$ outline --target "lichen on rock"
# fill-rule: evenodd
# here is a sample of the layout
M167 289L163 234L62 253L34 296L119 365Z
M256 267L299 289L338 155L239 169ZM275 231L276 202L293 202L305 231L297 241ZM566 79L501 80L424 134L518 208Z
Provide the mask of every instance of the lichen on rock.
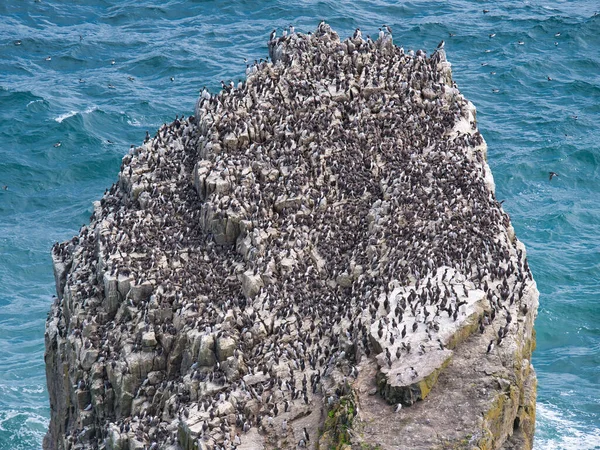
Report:
M496 198L484 141L477 129L474 108L457 90L443 49L407 54L393 43L390 33L374 42L357 36L343 41L323 22L313 34L294 33L268 42L272 61L254 65L242 87L226 87L217 96L202 92L193 117L178 118L124 157L118 180L95 205L91 221L75 238L52 248L58 297L46 322L46 365L52 417L44 448L164 449L353 448L524 448L531 445L535 412L535 374L529 362L534 345L533 322L537 309L537 292L523 248Z

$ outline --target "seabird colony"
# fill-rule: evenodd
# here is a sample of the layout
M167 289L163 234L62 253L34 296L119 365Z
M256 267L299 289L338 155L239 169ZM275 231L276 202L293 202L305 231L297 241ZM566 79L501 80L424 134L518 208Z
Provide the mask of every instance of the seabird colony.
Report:
M248 79L239 86L226 85L216 96L202 90L193 118L178 117L124 157L118 180L95 205L91 220L73 240L53 246L53 255L59 295L48 318L47 347L60 341L75 360L47 363L62 368L66 381L49 381L53 417L50 432L57 448L172 448L207 449L276 448L313 447L319 435L304 419L332 407L349 390L364 361L377 361L380 394L398 409L422 398L392 388L412 385L430 374L424 361L437 358L444 362L457 344L456 331L474 319L476 332L492 328L496 348L513 330L521 299L530 273L526 259L510 231L509 219L494 196L485 164L485 147L467 102L457 91L442 47L429 56L424 51L408 52L393 44L389 28L376 41L363 39L360 32L343 41L323 22L313 34L292 33L269 40L270 61L250 66ZM56 389L67 389L69 401L60 403Z

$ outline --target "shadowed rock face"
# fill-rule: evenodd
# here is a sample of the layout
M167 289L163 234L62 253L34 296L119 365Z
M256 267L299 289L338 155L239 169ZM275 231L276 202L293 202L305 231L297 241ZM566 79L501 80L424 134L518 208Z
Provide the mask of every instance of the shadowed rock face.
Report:
M118 181L95 206L91 221L76 238L52 248L58 300L52 307L46 330L46 367L53 417L43 446L48 449L85 448L128 449L230 449L342 447L350 442L358 448L530 448L535 414L535 375L530 364L537 293L523 248L495 197L493 179L485 161L486 145L476 128L475 109L457 91L443 50L406 55L388 33L375 42L358 38L342 41L324 22L312 35L294 34L268 42L272 61L250 67L246 84L211 96L204 91L197 103L195 117L177 119L124 157Z

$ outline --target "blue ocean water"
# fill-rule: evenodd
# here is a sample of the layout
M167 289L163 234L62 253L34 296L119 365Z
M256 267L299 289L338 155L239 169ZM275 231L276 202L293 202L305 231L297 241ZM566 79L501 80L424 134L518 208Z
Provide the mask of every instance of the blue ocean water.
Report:
M600 449L600 131L600 7L596 1L414 1L410 2L360 1L308 1L79 0L68 2L56 0L0 0L0 449L40 449L49 414L44 367L44 322L55 291L49 252L52 243L70 238L89 218L92 203L116 180L121 158L132 144L140 144L147 129L152 133L163 123L172 121L176 114L192 114L195 99L203 85L216 92L222 80L243 78L245 66L242 58L257 59L267 56L266 41L271 30L293 24L298 31L312 31L323 18L344 38L358 27L375 37L383 22L392 27L396 44L431 52L443 38L456 81L463 93L477 106L479 127L489 145L489 160L497 185L497 195L511 216L518 235L527 245L531 267L541 293L534 364L539 376L536 449ZM549 182L548 171L560 174Z

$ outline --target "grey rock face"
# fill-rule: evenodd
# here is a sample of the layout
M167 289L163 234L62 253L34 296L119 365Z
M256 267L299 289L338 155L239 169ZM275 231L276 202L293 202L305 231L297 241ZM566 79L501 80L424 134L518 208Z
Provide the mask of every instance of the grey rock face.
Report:
M509 219L494 196L493 178L485 160L486 146L476 127L475 110L454 85L445 53L406 55L387 34L376 41L341 39L323 22L312 36L296 33L268 42L273 63L256 64L241 89L228 88L213 97L204 91L196 106L196 117L178 118L124 158L118 181L95 206L91 222L72 240L52 248L58 298L51 310L46 329L46 364L52 419L44 448L189 449L328 448L350 442L358 448L507 448L531 446L535 411L535 375L529 362L534 345L533 322L537 309L537 292L523 246L516 238Z

